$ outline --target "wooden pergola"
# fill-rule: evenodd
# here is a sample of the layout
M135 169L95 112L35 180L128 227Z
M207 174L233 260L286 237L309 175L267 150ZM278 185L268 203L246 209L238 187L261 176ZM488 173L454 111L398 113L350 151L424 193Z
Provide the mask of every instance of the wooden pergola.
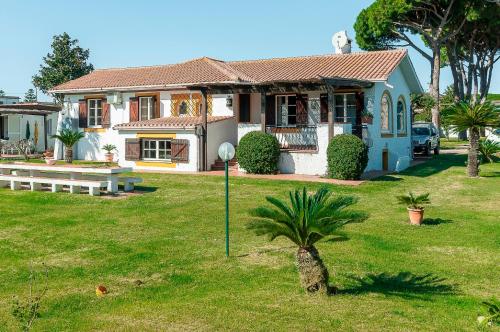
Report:
M34 102L32 103L3 104L0 105L0 115L34 115L43 117L44 139L44 145L45 151L47 148L48 137L47 130L47 116L53 113L60 112L62 108L61 106L55 104L49 103Z
M202 95L201 111L202 121L202 126L200 160L201 160L202 170L207 170L207 118L208 114L207 99L208 94L230 94L261 93L261 108L260 121L263 133L266 128L266 94L293 93L298 93L306 91L319 91L326 92L328 96L328 135L330 140L334 135L334 91L341 89L363 89L372 87L374 83L367 80L349 79L338 77L319 77L314 79L299 81L276 81L253 83L244 82L238 83L209 83L189 86L188 89L200 91Z

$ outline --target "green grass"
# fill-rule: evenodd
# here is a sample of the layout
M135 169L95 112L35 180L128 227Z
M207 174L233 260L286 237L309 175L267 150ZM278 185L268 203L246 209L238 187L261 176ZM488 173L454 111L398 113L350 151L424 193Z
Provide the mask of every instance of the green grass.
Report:
M468 146L468 141L466 140L460 140L456 138L451 138L449 139L445 138L441 138L440 143L441 150L442 149L455 149L460 148L464 146Z
M270 243L245 229L248 209L264 202L264 195L286 196L287 191L304 185L299 183L237 178L231 180L231 258L224 258L224 183L222 177L155 174L144 174L143 194L121 199L0 189L0 330L16 331L16 323L10 314L11 297L27 295L30 259L39 272L43 262L49 267L49 289L41 307L41 317L35 323L34 331L108 331L225 330L299 331L307 330L380 331L475 331L480 302L493 296L500 297L500 229L499 225L500 179L500 164L481 166L482 179L470 179L465 176L464 156L442 155L399 175L389 175L357 187L331 186L336 193L357 195L360 200L356 207L371 213L367 222L345 226L344 235L318 244L318 248L331 274L331 282L339 288L339 294L329 297L307 295L300 287L294 261L295 248L283 238ZM430 191L432 203L426 210L427 225L419 227L408 226L406 208L396 204L396 196L411 190L418 193ZM111 293L102 299L95 296L95 287L100 284L107 286ZM320 184L306 184L311 191ZM134 283L138 278L145 283L139 286Z

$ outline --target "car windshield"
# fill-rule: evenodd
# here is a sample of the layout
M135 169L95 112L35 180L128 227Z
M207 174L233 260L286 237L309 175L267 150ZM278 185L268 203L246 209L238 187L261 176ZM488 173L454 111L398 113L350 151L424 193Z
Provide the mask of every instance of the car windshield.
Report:
M412 130L412 134L416 136L429 136L430 133L429 128L425 127L413 127Z

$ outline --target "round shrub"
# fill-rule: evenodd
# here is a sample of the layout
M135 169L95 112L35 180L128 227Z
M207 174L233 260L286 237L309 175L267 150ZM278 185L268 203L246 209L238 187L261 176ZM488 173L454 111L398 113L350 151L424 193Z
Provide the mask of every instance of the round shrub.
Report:
M237 150L237 158L239 165L249 173L260 174L269 174L276 173L278 169L278 163L280 152L280 148L278 140L272 135L257 131L252 131L243 136L240 141Z
M368 148L360 138L351 134L343 134L334 137L330 142L327 149L328 171L328 176L332 178L347 180L352 180L359 179L367 165L368 161Z

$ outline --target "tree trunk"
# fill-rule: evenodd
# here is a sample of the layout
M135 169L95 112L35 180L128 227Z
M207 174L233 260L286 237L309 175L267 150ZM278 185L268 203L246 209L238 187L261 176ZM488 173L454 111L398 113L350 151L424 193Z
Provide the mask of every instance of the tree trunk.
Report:
M468 153L467 172L469 177L477 177L479 174L478 153L479 143L479 131L476 129L470 129L469 148Z
M440 77L441 53L440 44L438 44L433 46L433 53L432 76L432 84L430 87L430 95L434 98L435 104L432 109L432 122L439 131L440 129L440 121L439 106L440 98L439 91Z
M64 156L65 158L65 162L71 164L73 161L73 148L71 147L67 147L66 145L65 150Z
M320 292L321 293L328 293L328 286L329 276L328 271L321 259L317 250L314 246L299 248L296 256L297 260L297 265L299 272L301 285L310 293Z

